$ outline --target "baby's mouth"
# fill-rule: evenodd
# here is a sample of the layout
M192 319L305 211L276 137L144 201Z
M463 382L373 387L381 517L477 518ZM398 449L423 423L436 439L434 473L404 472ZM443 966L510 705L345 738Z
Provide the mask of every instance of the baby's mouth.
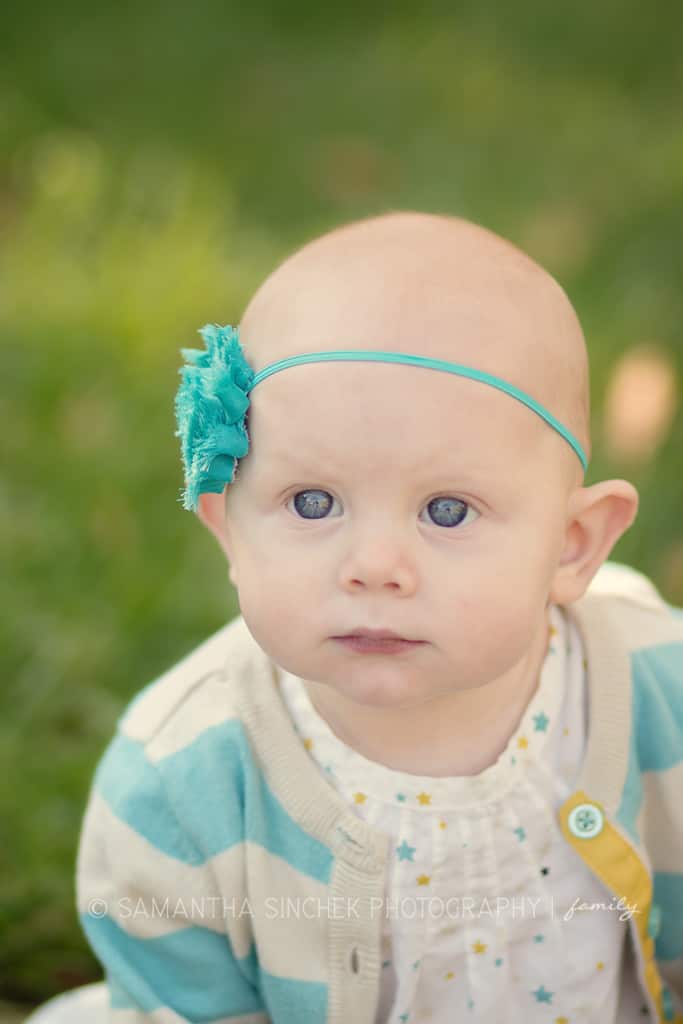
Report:
M331 637L346 647L359 653L382 653L387 654L398 653L412 649L420 645L423 641L407 639L389 630L373 630L362 628L358 628L347 634Z

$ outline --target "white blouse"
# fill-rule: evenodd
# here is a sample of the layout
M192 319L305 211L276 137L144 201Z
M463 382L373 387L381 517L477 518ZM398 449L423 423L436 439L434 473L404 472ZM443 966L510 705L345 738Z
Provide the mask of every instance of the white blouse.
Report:
M360 817L392 838L384 906L382 981L376 1024L428 1021L435 1024L457 1021L561 1024L642 1022L642 1000L624 939L628 928L628 910L589 870L563 837L555 813L575 787L586 746L588 710L585 657L579 632L560 606L551 605L548 647L537 688L507 746L495 762L476 775L432 778L399 771L369 760L342 742L314 708L300 679L279 669L280 690L294 725L311 757Z

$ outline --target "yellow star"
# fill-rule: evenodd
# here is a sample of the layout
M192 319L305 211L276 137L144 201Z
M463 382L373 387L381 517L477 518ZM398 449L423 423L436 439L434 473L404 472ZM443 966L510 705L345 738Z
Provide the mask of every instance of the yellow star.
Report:
M429 885L431 878L431 876L425 874L418 876L417 881L417 885Z
M528 746L528 740L523 736L519 736L517 746L521 749L526 749Z
M354 800L356 804L361 804L365 802L367 798L366 794L357 791L354 795Z
M444 821L440 821L439 823L439 827L442 829L444 829L447 827L447 823Z
M451 980L455 975L453 971L450 971L446 973L445 978L447 980Z
M599 970L603 970L605 965L603 965L605 964L601 961L596 964L596 969Z
M473 944L472 943L472 948L473 952L478 953L483 953L487 950L487 945L482 943L479 940Z
M565 735L565 736L569 734L569 730L566 726L563 730L563 735Z
M557 1017L555 1020L555 1024L569 1024L569 1019L565 1017Z
M418 794L417 799L420 804L425 805L431 803L431 795L424 792Z
M557 629L551 624L550 623L548 633L549 639L557 635Z
M303 744L306 749L309 750L313 747L313 740L310 738L306 738L303 740Z

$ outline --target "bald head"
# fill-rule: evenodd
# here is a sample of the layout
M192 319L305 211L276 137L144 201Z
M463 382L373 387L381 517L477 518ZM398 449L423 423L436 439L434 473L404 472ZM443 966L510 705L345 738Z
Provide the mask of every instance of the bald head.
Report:
M251 364L257 370L277 359L304 352L341 348L369 348L408 352L459 362L504 378L538 400L575 434L590 458L588 364L583 332L565 292L551 276L515 246L482 227L454 217L407 212L389 214L345 225L307 244L279 266L255 293L241 320L241 339ZM567 445L567 465L577 485L582 477L581 465Z

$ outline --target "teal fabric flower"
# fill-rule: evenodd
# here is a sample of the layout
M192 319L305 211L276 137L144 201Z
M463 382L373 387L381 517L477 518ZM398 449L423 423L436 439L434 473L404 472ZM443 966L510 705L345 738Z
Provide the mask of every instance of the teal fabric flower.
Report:
M185 475L185 486L181 500L185 509L196 511L200 494L206 492L219 493L233 480L238 459L247 455L249 441L246 425L246 413L250 404L248 395L255 375L245 358L239 339L239 329L229 325L221 326L209 324L200 329L206 347L204 351L196 349L181 349L187 364L179 369L182 380L175 399L175 411Z

